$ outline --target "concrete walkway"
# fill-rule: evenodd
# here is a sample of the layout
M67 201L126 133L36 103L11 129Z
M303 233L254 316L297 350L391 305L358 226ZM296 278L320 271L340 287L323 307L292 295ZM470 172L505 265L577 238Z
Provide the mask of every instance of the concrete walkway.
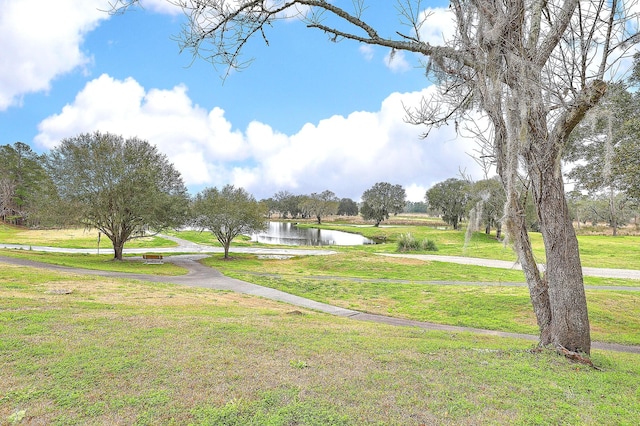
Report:
M203 265L197 261L208 256L200 253L200 255L179 255L165 257L165 260L187 269L189 273L182 276L158 276L73 268L49 264L22 259L0 256L0 262L17 265L55 270L70 273L133 279L146 281L167 283L229 291L262 297L317 311L353 319L381 323L396 326L411 326L431 330L438 330L456 333L462 333L466 332L512 338L524 339L532 341L537 341L539 337L532 335L437 324L390 317L374 314L369 314L326 304L297 296L277 290L226 277L218 271ZM597 342L592 342L592 349L608 350L640 354L640 346L623 345Z
M410 258L428 261L448 262L467 265L472 265L496 268L507 269L521 270L520 264L516 262L488 259L454 256L429 255L415 254L401 254L379 253L379 255L391 257L395 257ZM610 278L631 279L640 280L640 271L636 270L596 268L592 267L583 267L583 275L586 276ZM544 265L539 265L540 269L544 269Z

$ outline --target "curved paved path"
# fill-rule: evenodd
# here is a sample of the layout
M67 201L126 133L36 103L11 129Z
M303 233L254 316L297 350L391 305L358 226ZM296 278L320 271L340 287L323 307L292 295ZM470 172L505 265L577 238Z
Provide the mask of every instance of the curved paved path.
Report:
M438 330L452 332L468 332L503 337L525 339L537 342L538 337L533 335L480 329L467 327L444 325L364 313L318 302L266 287L227 277L218 271L203 265L197 261L208 256L204 255L177 255L165 257L166 260L189 270L188 274L181 276L161 276L114 272L74 268L48 264L29 260L0 256L0 262L31 267L52 269L65 272L133 279L156 282L162 282L237 292L266 298L334 315L360 320L387 324L397 326L412 326L430 330ZM591 348L640 354L640 346L634 346L597 342L593 342Z

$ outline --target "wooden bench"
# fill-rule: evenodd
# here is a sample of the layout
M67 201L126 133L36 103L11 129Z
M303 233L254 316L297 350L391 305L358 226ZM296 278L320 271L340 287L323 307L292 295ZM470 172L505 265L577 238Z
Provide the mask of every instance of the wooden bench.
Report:
M145 254L144 253L143 258L145 260L145 264L163 264L163 256L158 254Z

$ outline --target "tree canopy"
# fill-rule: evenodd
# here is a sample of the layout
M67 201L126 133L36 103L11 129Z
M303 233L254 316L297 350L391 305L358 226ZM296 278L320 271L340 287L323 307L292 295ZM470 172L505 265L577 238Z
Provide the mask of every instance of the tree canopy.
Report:
M365 220L372 220L375 222L374 226L378 227L382 221L389 218L390 214L397 214L403 211L405 205L406 195L404 188L400 185L393 185L387 182L378 182L369 189L364 192L362 196L362 201L361 214Z
M34 219L35 208L38 201L38 195L48 187L49 181L44 165L44 157L34 152L26 143L17 142L12 145L6 145L0 146L0 218L7 221L10 217L13 222L21 224L28 219Z
M48 155L47 168L56 188L58 197L57 208L60 214L69 216L88 227L96 228L112 241L114 249L114 258L121 261L125 242L171 227L181 226L187 218L188 198L187 190L179 173L162 153L148 142L137 138L125 139L115 134L95 132L81 134L75 137L64 139Z
M427 191L425 197L430 207L439 210L441 213L442 220L451 225L455 230L459 230L459 223L467 216L467 204L470 198L469 184L461 179L451 178L435 185Z
M251 234L266 229L265 217L267 213L266 206L256 201L254 197L241 188L236 188L232 185L226 185L220 191L216 188L207 188L197 194L192 204L193 224L202 230L209 230L224 247L224 258L229 260L229 251L232 240L242 234Z
M504 188L497 177L480 180L470 184L470 197L469 201L474 209L477 216L478 222L485 225L485 233L489 234L492 227L496 227L496 238L501 239L502 219L504 212L504 207L506 200L506 196Z
M585 120L572 135L571 144L564 159L573 165L567 176L574 182L576 190L587 191L593 198L608 199L608 209L591 209L592 213L609 223L613 230L613 235L617 234L618 226L624 222L625 211L628 206L640 202L640 161L640 122L637 118L637 112L640 105L640 96L625 84L610 85L609 90L598 106L591 110Z
M357 216L359 212L358 204L353 200L349 198L341 198L339 204L337 214L344 216Z
M339 200L333 192L329 190L326 190L321 193L311 193L302 203L302 209L310 216L314 216L316 219L318 224L321 224L322 217L336 214L338 210Z

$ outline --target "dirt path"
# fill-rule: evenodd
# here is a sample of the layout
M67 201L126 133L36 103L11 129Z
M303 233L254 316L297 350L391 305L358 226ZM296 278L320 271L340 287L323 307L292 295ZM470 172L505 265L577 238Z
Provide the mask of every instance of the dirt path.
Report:
M357 320L374 322L397 326L411 326L431 330L438 330L459 333L467 332L534 341L538 340L537 336L532 335L437 324L364 313L318 302L273 289L226 277L218 271L203 265L197 261L207 256L205 255L179 255L165 257L165 260L188 269L189 273L182 276L157 276L73 268L49 264L22 259L0 256L0 262L17 265L55 270L70 273L133 279L156 282L160 282L230 291L257 296L290 304L296 306ZM597 342L592 342L592 349L608 350L640 354L640 346L623 345Z

